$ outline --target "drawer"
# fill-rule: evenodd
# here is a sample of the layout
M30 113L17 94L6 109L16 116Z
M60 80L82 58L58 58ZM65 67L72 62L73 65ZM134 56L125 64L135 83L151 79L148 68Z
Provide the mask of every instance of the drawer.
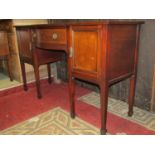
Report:
M66 29L64 28L60 28L62 29L37 29L33 32L32 36L34 41L35 40L37 43L41 43L56 44L67 44L67 38Z

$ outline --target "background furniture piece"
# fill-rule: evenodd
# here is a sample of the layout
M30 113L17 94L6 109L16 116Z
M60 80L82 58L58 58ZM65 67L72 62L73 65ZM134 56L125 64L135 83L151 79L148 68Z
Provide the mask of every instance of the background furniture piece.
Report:
M48 50L43 50L40 48L36 48L35 45L35 41L36 37L31 30L32 29L21 29L17 31L17 33L19 49L20 60L22 72L24 90L26 91L27 89L26 76L25 67L25 63L31 64L33 66L35 75L36 82L37 94L38 98L42 98L40 86L40 85L39 66L42 65L47 64L48 78L48 82L51 83L51 70L50 63L56 62L61 60L62 58L62 53L60 52L52 52ZM45 32L45 35L48 35L48 32Z
M15 81L22 82L22 78L21 67L20 63L19 52L17 42L17 38L16 31L14 26L17 25L25 25L42 24L47 24L48 22L48 20L46 19L0 19L0 31L6 31L7 33L9 48L9 52L11 56L11 70L12 76ZM31 65L27 64L25 66L26 69L27 81L31 81L35 79L34 75L33 68ZM40 74L40 78L42 78L47 77L46 66L47 65L43 65L39 68ZM0 62L0 67L4 69L5 73L7 70L7 69L4 63L2 62ZM54 69L55 71L55 68Z
M69 86L70 104L70 109L71 117L74 118L75 116L75 79L79 79L97 84L100 88L101 114L101 134L105 134L106 132L107 109L108 99L108 90L109 86L127 78L130 78L130 83L129 104L129 108L128 115L132 117L133 111L133 106L135 90L136 78L137 70L138 52L140 29L140 25L144 22L138 21L133 22L129 21L124 22L122 21L112 21L107 20L100 22L93 22L73 23L69 23L65 25L47 25L23 26L16 26L18 32L21 29L31 29L33 32L35 47L43 49L52 49L63 50L67 53L68 63ZM25 41L23 45L25 45Z
M154 67L154 71L152 83L152 92L151 101L150 110L151 112L155 112L155 65Z
M0 60L7 62L6 63L7 68L9 77L10 77L10 81L13 81L13 79L10 66L10 56L8 44L7 33L6 31L0 31Z

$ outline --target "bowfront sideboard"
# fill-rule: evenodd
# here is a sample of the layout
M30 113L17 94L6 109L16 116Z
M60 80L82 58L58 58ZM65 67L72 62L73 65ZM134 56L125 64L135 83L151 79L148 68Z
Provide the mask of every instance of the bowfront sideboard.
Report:
M18 42L20 50L25 49L29 52L34 54L39 49L52 52L53 49L56 52L63 51L67 53L68 71L69 94L70 98L70 113L72 118L76 117L75 116L75 79L79 79L97 84L100 88L100 110L101 134L106 134L107 107L108 103L108 92L109 86L127 78L130 78L130 82L128 102L129 107L128 114L131 117L133 113L133 107L135 90L137 69L138 53L139 42L140 32L140 27L143 22L141 21L135 21L131 22L127 21L117 21L107 20L100 22L92 22L72 23L57 25L50 25L16 26L16 30L18 35ZM24 37L23 32L28 33L28 38ZM20 56L21 60L23 59L21 54ZM29 37L32 39L27 40ZM24 42L20 41L23 40Z

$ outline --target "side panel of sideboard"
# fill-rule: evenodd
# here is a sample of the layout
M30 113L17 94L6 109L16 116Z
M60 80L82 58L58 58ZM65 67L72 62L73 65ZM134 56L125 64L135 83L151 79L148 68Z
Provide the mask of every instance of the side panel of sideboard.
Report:
M108 57L109 61L108 68L108 79L110 80L114 80L121 77L126 76L133 73L134 72L135 58L136 39L137 25L110 25L109 28L110 33L109 38L110 46L108 50Z
M22 30L17 30L17 37L18 41L19 53L21 59L32 59L32 53L30 49L31 43L31 38L30 29L20 29Z

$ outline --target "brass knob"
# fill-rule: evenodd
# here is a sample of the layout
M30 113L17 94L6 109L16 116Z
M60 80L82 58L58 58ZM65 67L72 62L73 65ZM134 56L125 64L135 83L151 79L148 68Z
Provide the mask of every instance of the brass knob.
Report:
M35 41L37 37L37 35L34 31L32 34L32 42L36 42Z
M36 33L33 33L33 38L36 38L37 37Z
M33 43L29 42L29 49L31 52L32 48L32 44Z
M52 39L55 40L58 38L58 34L57 33L53 33L52 35Z

